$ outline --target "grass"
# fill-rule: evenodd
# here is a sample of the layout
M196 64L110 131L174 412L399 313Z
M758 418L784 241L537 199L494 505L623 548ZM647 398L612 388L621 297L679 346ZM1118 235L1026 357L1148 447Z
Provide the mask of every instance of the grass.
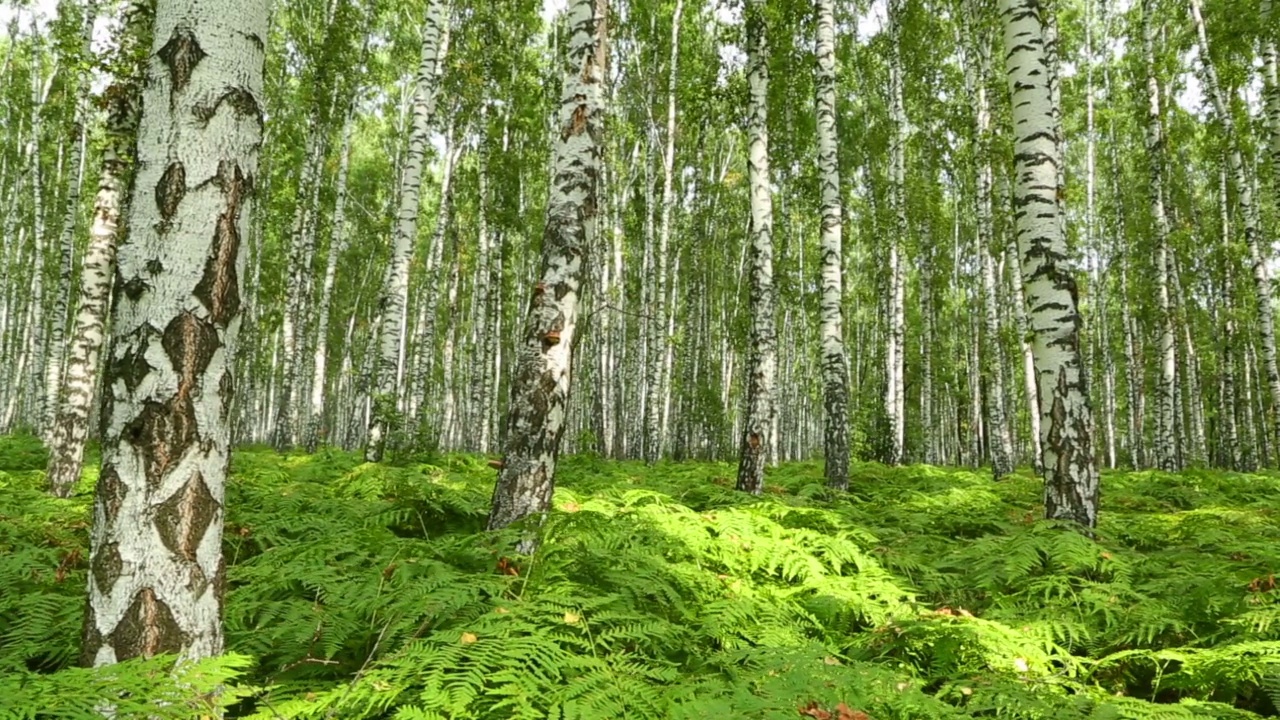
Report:
M43 495L43 452L31 438L0 438L0 718L98 717L94 706L109 696L122 717L199 717L221 704L233 718L863 718L1247 718L1275 715L1280 692L1280 594L1273 575L1280 566L1280 476L1209 471L1104 473L1102 518L1096 542L1040 520L1039 481L1024 472L994 484L986 473L921 466L898 468L856 463L851 493L836 496L823 487L819 463L797 463L771 469L761 499L733 492L728 464L612 462L585 456L562 460L554 511L539 528L542 546L532 557L510 552L514 535L482 532L494 475L483 458L459 455L415 457L376 467L344 452L283 455L258 447L236 452L229 484L225 552L231 567L226 606L228 657L177 670L165 658L98 671L75 669L83 602L93 471L69 501Z

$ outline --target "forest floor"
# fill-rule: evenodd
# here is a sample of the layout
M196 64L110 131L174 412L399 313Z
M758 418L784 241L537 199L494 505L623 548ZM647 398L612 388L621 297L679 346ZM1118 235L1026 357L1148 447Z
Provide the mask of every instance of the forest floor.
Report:
M771 468L766 495L757 499L732 490L733 466L711 463L640 464L570 456L561 463L554 511L539 529L541 548L530 557L509 552L518 530L493 535L482 531L495 473L482 457L421 456L377 467L345 452L283 455L258 447L236 452L227 497L226 657L171 672L167 658L95 671L77 669L95 467L91 464L75 498L59 501L42 493L45 452L30 438L0 438L0 718L87 718L109 696L122 717L200 718L210 703L228 704L231 718L813 718L833 720L965 718L1247 718L1277 715L1280 684L1280 474L1104 472L1102 518L1096 542L1039 520L1039 483L1027 470L995 484L984 471L854 464L852 492L840 496L825 490L818 462Z

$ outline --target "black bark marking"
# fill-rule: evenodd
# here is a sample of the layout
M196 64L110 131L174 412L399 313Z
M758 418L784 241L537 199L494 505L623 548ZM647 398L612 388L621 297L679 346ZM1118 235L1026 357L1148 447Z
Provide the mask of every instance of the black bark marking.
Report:
M228 370L224 373L219 382L218 392L221 402L220 419L224 422L228 420L234 396L234 378L232 372Z
M136 391L143 379L154 369L145 358L145 351L148 344L148 332L144 330L131 350L127 349L124 355L116 357L111 364L111 380L123 380L129 393Z
M190 312L184 311L175 317L165 329L160 343L179 377L177 396L190 396L198 377L206 370L215 352L220 346L217 330L207 321L197 317Z
M81 653L79 657L79 666L92 668L97 651L103 645L103 637L97 626L96 613L86 595L85 604L84 621L82 631Z
M202 105L198 104L193 108L193 114L201 123L206 124L216 115L219 109L224 103L230 106L237 116L254 118L261 127L263 123L263 114L261 106L252 93L240 87L230 87L211 104Z
M239 228L239 219L246 196L252 192L252 178L244 175L236 163L222 162L213 181L222 191L226 199L224 209L217 219L214 236L203 274L193 293L207 309L214 324L225 327L240 311L239 284L237 266L241 240Z
M125 282L119 285L125 295L130 301L137 302L150 287L142 278L136 276Z
M160 260L153 258L147 262L145 266L147 271L153 275L160 275L164 270L164 266Z
M178 26L169 40L157 55L169 69L171 82L170 95L172 101L173 94L181 91L187 86L196 67L206 55L200 46L194 34L189 28Z
M106 545L95 555L91 563L91 572L95 583L101 594L108 595L115 583L119 578L123 567L123 563L118 548L118 543L113 542Z
M209 491L200 473L196 471L184 486L159 505L156 512L155 525L162 542L172 552L189 562L194 562L199 545L217 513L218 503Z
M128 492L127 486L120 480L118 472L113 464L105 463L96 487L96 502L103 511L108 522L117 517L124 499Z
M170 226L172 218L186 193L186 177L184 165L180 162L174 161L166 169L155 188L155 199L161 216L160 231L165 233Z
M117 660L122 660L140 657L147 658L164 653L179 653L188 640L178 625L169 607L157 597L153 589L145 588L138 592L130 606L106 641L115 649Z
M165 475L177 462L194 441L196 436L194 416L194 409L189 399L183 402L176 395L168 404L147 400L142 411L123 428L123 438L137 449L143 457L144 469L149 489L154 491L163 481Z

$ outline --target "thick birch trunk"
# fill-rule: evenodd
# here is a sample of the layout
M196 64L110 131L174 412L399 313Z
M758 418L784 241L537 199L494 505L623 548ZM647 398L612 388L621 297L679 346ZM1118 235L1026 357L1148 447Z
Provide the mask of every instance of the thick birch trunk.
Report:
M230 455L229 428L234 356L240 323L241 238L247 230L263 120L263 63L268 23L267 4L245 0L210 3L195 0L160 0L156 6L155 33L139 126L137 186L157 202L138 202L129 209L129 242L118 251L121 293L113 310L113 345L107 372L102 472L96 490L82 661L96 666L167 651L191 660L221 653L223 644L221 620L226 567L221 553L224 486Z
M141 88L141 68L135 64L122 64L117 70L119 76L106 94L108 101L106 130L107 142L103 150L100 175L89 232L89 241L82 260L79 303L74 317L60 402L53 425L48 478L53 493L64 497L70 494L81 473L85 446L89 431L89 418L98 378L100 354L104 343L110 290L113 276L120 214L127 201L129 168L134 152ZM123 8L123 28L117 56L127 62L136 55L135 49L149 33L148 0L134 0Z
M768 141L768 102L769 82L767 32L762 1L754 0L746 8L748 59L748 176L751 216L749 233L750 253L750 341L745 384L746 403L742 421L737 489L757 494L763 492L766 451L771 446L772 424L776 409L775 389L777 365L777 343L774 306L772 225L772 201Z
M844 342L843 315L843 284L842 205L838 155L834 0L818 0L816 52L817 57L816 92L819 180L821 192L820 283L820 345L825 419L824 442L825 475L828 486L841 490L847 489L850 451L848 421L849 371Z
M1058 178L1061 161L1056 141L1057 137L1041 11L1035 0L1001 0L1009 84L1013 99L1016 227L1023 281L1032 332L1034 360L1039 381L1042 447L1045 475L1045 505L1047 518L1071 520L1089 529L1097 523L1098 478L1090 443L1090 402L1079 342L1081 324L1076 283L1069 269Z
M556 461L564 431L574 349L576 345L583 278L589 250L597 245L597 197L603 150L602 138L603 114L601 86L604 80L606 3L602 0L572 0L566 10L568 33L563 64L564 80L553 140L550 191L539 278L530 291L531 297L511 388L504 457L496 484L488 527L498 529L527 516L543 514L550 506Z
M402 354L403 334L408 298L408 273L417 234L421 182L430 126L436 108L444 57L448 45L449 0L430 0L427 8L409 143L400 185L392 245L392 255L385 277L382 301L382 317L378 329L378 359L376 365L376 386L373 392L374 408L370 421L365 457L368 462L381 462L389 433L393 430L398 392L397 381Z

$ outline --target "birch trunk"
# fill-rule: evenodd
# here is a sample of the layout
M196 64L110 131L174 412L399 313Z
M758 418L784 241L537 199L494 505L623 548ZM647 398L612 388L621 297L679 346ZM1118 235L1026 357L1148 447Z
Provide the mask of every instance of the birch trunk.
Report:
M908 230L906 210L905 159L908 127L905 113L901 48L901 37L905 0L888 0L888 16L893 49L890 55L890 121L892 129L890 144L890 203L894 219L888 251L888 288L886 316L888 330L886 337L884 410L888 423L886 464L895 465L903 462L905 438L905 273L903 257Z
M1277 427L1275 414L1280 411L1280 370L1277 366L1277 360L1272 303L1271 279L1267 264L1267 246L1262 234L1261 222L1252 184L1247 176L1241 140L1237 134L1232 113L1211 58L1200 0L1189 0L1196 31L1206 93L1212 101L1227 140L1229 165L1236 187L1245 240L1249 252L1258 306L1259 333L1262 346L1262 362L1271 401L1270 412L1263 425L1267 427L1266 440L1271 440Z
M1145 131L1146 151L1149 173L1149 202L1155 225L1157 294L1160 323L1160 370L1157 401L1157 429L1155 446L1156 464L1160 469L1172 472L1178 469L1177 438L1175 432L1176 394L1176 342L1169 287L1170 263L1168 238L1170 230L1164 203L1164 162L1165 146L1162 125L1160 85L1155 64L1155 23L1153 17L1155 0L1142 0L1143 49L1148 101Z
M817 58L816 93L819 181L821 190L820 334L825 419L824 442L825 474L827 485L838 490L847 490L850 451L848 421L848 365L844 343L843 314L843 284L842 205L838 155L834 0L817 0L817 25L816 54Z
M75 246L74 239L79 212L84 172L84 150L87 139L86 123L88 110L89 78L81 63L77 62L74 74L76 78L69 167L74 176L68 185L60 234L60 255L59 284L55 295L45 372L45 415L41 431L49 445L57 434L55 420L59 406L63 377L68 308L70 301ZM91 56L91 44L93 28L97 12L97 0L89 0L82 6L81 57L86 63Z
M378 329L378 359L376 365L376 386L373 391L374 408L370 419L365 456L366 462L378 462L382 460L388 436L395 424L397 388L408 297L408 272L416 239L420 200L420 189L430 124L435 113L444 58L448 46L449 0L429 0L423 34L421 57L417 78L409 143L398 193L398 203L392 242L392 254L383 285L382 316Z
M1272 168L1273 193L1276 203L1280 204L1280 53L1274 31L1275 24L1278 19L1275 14L1273 0L1262 0L1262 10L1263 28L1273 28L1272 36L1263 40L1264 82L1265 111L1270 130L1269 151Z
M105 338L107 312L113 276L120 215L126 204L140 102L142 68L128 60L137 56L136 49L149 34L149 0L134 0L124 7L120 45L116 55L122 60L116 80L106 94L108 100L105 143L88 242L82 261L79 300L72 326L63 389L53 425L47 476L53 493L64 498L70 494L81 474L85 445L89 432L89 417L98 379L99 359Z
M221 552L224 487L230 456L229 428L235 352L240 320L241 237L247 230L263 120L263 63L268 23L268 4L243 0L210 3L197 0L159 0L139 131L137 185L157 202L138 202L129 209L129 242L118 251L121 293L113 310L113 346L107 372L102 471L96 489L82 661L96 666L169 652L188 660L220 654L223 644L221 621L226 568Z
M999 7L1003 17L1008 77L1013 103L1015 169L1015 222L1040 395L1042 450L1045 473L1046 518L1071 520L1089 529L1096 527L1098 479L1090 442L1090 402L1079 342L1081 324L1077 287L1068 265L1058 177L1061 160L1056 142L1055 117L1040 7L1035 0L1000 0Z
M983 349L987 377L986 400L988 423L988 441L994 479L998 480L1013 471L1013 449L1010 431L1004 408L1005 384L1005 369L999 343L1000 333L997 289L992 198L993 175L991 165L991 114L987 91L987 80L991 70L990 49L980 29L981 5L974 0L966 2L968 26L967 33L975 71L969 77L969 91L974 100L977 163L976 204L978 255L980 266L985 338Z
M531 289L523 340L519 347L508 410L505 453L495 487L488 528L502 528L526 516L543 514L549 507L554 486L554 472L565 423L584 274L588 251L597 245L597 199L603 149L603 108L601 88L605 70L605 17L608 8L605 0L571 0L566 10L568 36L564 45L563 83L553 139L551 179L539 277Z
M772 196L768 142L768 99L769 85L767 32L762 0L754 0L746 7L749 94L748 107L748 179L750 198L750 341L745 384L746 403L742 421L737 489L756 494L763 492L766 452L771 444L772 424L776 410L775 379L777 368L777 345L774 304L772 224Z
M319 443L329 443L331 432L325 420L325 403L327 383L327 361L332 299L337 276L338 261L346 246L345 233L345 213L354 111L354 104L346 113L343 126L334 211L332 221L332 231L317 311L312 368L309 423L305 436L308 452L314 452Z

